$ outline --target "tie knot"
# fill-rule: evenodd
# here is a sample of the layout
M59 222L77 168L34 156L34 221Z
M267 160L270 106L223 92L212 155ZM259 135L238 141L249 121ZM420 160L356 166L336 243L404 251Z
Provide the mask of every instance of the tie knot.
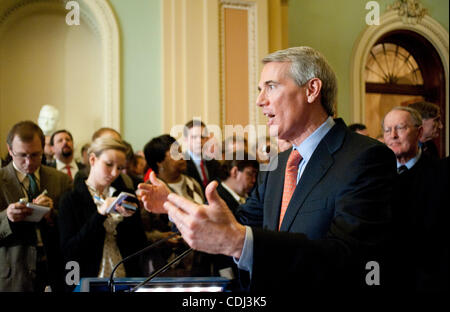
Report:
M299 154L298 150L294 149L293 149L288 159L287 163L287 167L289 168L293 167L297 168L302 158L303 157Z
M29 180L30 185L37 185L36 176L35 177L34 173L30 173L32 174L27 174L27 176Z
M397 169L398 174L401 174L407 171L408 170L407 166L403 165L401 166Z

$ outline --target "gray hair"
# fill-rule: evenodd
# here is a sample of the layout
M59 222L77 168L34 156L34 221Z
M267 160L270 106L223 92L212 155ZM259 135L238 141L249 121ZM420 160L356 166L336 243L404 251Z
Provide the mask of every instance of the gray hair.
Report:
M310 79L317 78L322 81L321 98L321 104L329 116L334 115L335 109L335 103L337 91L337 79L334 72L322 54L310 47L304 46L300 47L294 47L277 51L266 56L262 61L263 65L272 62L289 62L291 63L289 75L295 81L298 86L302 86L307 83Z
M417 127L422 126L422 118L419 112L416 110L410 107L402 106L397 106L393 108L387 113L385 115L383 118L381 126L382 126L382 129L384 129L384 120L387 114L393 111L405 111L409 113L415 127L416 126Z
M422 119L426 119L435 118L440 114L440 107L437 105L433 103L424 101L419 101L421 102L416 102L408 105L408 107L412 108L418 111L421 115Z
M126 155L128 150L127 146L121 141L119 141L110 137L106 136L107 137L100 137L94 140L91 144L88 150L88 156L92 153L94 153L96 157L99 157L104 151L109 150L116 150L121 151Z

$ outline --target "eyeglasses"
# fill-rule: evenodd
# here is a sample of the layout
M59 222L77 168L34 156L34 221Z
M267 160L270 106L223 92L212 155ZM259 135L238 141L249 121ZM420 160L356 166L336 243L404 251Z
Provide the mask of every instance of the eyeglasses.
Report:
M414 126L406 125L398 125L394 127L384 128L383 130L385 134L390 134L392 131L393 128L398 134L403 134L406 130L407 129L411 127L417 127L415 128L419 127L415 125Z
M36 160L41 158L43 154L43 152L37 152L29 154L23 153L15 153L12 151L11 150L12 155L17 158L21 160L23 160L27 158L30 160Z

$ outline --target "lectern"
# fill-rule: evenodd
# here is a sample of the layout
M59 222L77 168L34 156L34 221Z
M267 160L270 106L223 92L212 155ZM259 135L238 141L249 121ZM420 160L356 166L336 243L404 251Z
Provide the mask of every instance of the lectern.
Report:
M230 292L232 289L232 280L221 277L156 277L147 284L138 289L136 292ZM80 281L80 285L76 287L75 292L109 292L108 282L108 278L84 278ZM146 279L144 278L114 278L114 292L126 292Z

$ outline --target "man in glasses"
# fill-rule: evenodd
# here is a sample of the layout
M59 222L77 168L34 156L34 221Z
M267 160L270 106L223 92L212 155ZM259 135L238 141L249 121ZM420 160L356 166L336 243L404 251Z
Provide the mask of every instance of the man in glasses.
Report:
M54 290L59 289L56 281L61 280L62 267L58 260L58 237L55 225L56 206L60 195L71 187L71 181L68 176L54 169L41 164L45 140L44 134L38 125L30 121L23 121L14 125L8 134L7 139L8 152L12 159L8 166L0 169L0 272L7 272L0 279L0 291L32 291L41 292L49 284ZM49 207L50 211L39 222L33 222L28 218L33 212L33 208L28 208L24 202L28 202L42 206Z
M444 172L436 160L427 155L419 145L419 140L423 137L424 129L421 113L410 107L399 106L394 108L385 115L382 125L386 145L391 148L396 156L398 176L395 184L392 214L394 232L391 249L393 272L387 275L395 277L395 284L402 285L417 290L434 290L441 289L442 285L438 281L443 274L439 262L444 251L441 237L447 236L441 232L445 227L442 223L444 218L438 217L445 214L447 206L443 204L447 199L442 191L443 181L448 180L448 172Z
M385 115L382 124L382 128L384 135L384 143L395 153L397 160L397 169L398 173L402 173L406 170L411 169L419 160L421 156L421 150L419 147L419 139L423 132L422 119L419 113L412 108L399 106L394 108Z

